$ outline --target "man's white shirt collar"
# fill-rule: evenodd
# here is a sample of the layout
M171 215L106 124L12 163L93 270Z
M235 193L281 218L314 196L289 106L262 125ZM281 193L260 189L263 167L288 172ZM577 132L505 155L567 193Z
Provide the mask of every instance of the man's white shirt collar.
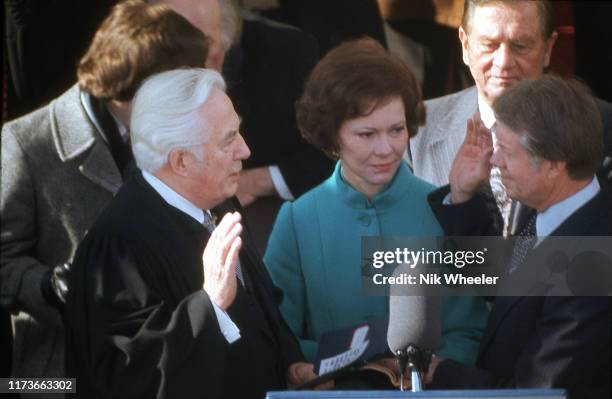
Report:
M581 190L569 197L551 206L543 212L537 214L536 223L536 232L539 237L544 237L549 235L556 229L575 212L597 195L600 190L600 186L597 178L593 178L591 182Z
M176 192L162 181L150 173L143 170L142 173L143 177L162 198L170 205L185 213L195 219L201 224L204 222L204 211Z
M126 144L129 139L129 130L127 126L121 121L115 115L111 110L110 107L107 107L107 110L114 120L118 130L123 141Z
M491 130L496 121L493 109L491 107L479 94L478 97L478 108L480 115L481 120L487 129ZM497 139L495 134L492 130L491 134L493 147L495 148Z
M480 94L478 96L478 108L480 115L480 117L484 124L487 129L491 129L496 121L495 115L493 110L489 104L482 98Z

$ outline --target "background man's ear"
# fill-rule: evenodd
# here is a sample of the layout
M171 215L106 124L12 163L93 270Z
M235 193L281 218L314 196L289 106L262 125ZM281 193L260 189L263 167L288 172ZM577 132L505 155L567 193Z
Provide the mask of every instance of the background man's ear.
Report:
M458 30L459 39L461 43L462 47L462 54L463 62L467 65L469 66L469 62L468 49L469 46L468 41L468 36L466 32L464 31L463 27L460 26Z
M557 32L553 32L550 38L545 43L546 47L544 63L544 68L548 68L550 62L552 51L556 42L558 36Z

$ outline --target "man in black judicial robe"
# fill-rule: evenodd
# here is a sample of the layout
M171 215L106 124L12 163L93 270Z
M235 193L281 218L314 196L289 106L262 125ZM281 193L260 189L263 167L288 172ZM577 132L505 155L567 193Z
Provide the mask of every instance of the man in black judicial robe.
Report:
M251 154L239 132L239 119L224 91L224 82L220 75L212 70L186 69L157 74L142 86L134 99L131 126L131 134L134 156L141 171L126 182L90 230L77 251L66 308L67 334L67 376L77 377L77 391L80 396L90 398L118 397L165 398L201 397L212 398L262 398L267 390L280 390L314 377L312 366L305 363L296 341L279 313L280 291L274 286L251 242L248 230L240 222L239 205L234 198L242 162ZM223 218L210 234L209 211Z

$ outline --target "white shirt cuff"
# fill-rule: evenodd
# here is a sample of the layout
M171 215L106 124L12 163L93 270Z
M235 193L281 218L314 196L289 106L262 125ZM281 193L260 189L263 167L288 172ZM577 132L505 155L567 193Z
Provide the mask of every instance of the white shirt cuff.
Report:
M233 321L231 319L228 314L211 301L219 324L220 329L225 338L229 344L231 344L238 340L241 336L240 331Z
M285 200L294 200L294 197L288 187L282 175L278 166L276 165L270 165L268 169L270 173L274 187L281 198Z
M451 193L448 193L444 198L442 202L443 205L452 205L451 198Z

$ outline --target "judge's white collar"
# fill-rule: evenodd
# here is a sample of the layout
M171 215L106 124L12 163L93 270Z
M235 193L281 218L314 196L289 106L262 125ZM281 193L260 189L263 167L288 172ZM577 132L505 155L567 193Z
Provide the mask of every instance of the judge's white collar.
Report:
M182 196L176 192L162 181L150 173L143 170L142 173L143 177L162 198L170 205L185 213L195 219L201 224L204 222L204 211Z

